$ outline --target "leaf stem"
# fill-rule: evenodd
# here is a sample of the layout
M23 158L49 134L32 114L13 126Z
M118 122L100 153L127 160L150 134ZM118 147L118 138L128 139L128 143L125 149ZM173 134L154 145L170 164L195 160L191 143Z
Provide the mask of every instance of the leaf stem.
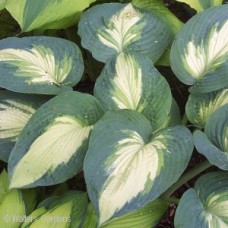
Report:
M163 198L167 198L171 196L177 189L190 180L205 170L212 166L212 165L209 161L205 161L195 167L185 174L181 176L179 180L175 183L166 191L159 197Z

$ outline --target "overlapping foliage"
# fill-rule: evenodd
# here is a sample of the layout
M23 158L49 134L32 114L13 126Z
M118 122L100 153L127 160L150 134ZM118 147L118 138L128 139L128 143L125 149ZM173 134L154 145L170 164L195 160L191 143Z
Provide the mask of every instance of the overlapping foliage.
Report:
M0 9L5 7L17 21L21 29L20 38L10 37L0 41L0 86L6 90L0 92L0 159L8 163L8 175L4 170L0 176L0 222L0 227L38 227L45 226L72 227L154 227L172 202L178 204L178 200L170 197L187 176L183 174L188 165L195 145L197 151L205 156L208 161L201 167L186 175L192 177L204 169L213 165L223 170L206 174L199 178L194 187L185 192L179 203L175 218L175 227L210 227L228 227L228 121L228 6L220 1L184 1L198 12L185 24L175 17L160 0L140 1L134 0L127 3L107 1L88 1L56 0L48 1L10 0L0 2ZM166 78L155 67L161 64L170 67L181 82L189 86L189 96L185 107L187 120L194 125L193 133L181 122L179 109ZM103 68L96 80L92 95L76 91L78 84L87 76L83 71L88 59L82 60L89 51L98 62L103 62ZM69 191L65 182L82 171L84 172L87 193L77 190ZM37 186L50 186L60 184L51 195L40 195L42 188ZM49 36L49 29L64 29L68 35L59 39L57 30ZM69 34L73 30L69 26L77 27L78 38L75 34ZM13 220L15 215L26 219ZM50 218L61 218L61 223Z

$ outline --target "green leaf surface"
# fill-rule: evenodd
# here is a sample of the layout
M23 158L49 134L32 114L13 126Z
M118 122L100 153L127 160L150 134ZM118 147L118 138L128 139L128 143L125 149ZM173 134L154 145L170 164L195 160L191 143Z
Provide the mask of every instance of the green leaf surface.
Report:
M21 228L29 228L31 224L44 214L47 212L47 208L46 210L44 207L40 207L42 208L39 208L35 210L30 214L28 215L26 220L25 220L21 226Z
M134 7L131 3L128 4L112 3L98 5L91 8L84 13L79 22L79 28L78 33L81 37L83 47L91 51L94 58L102 62L107 62L107 60L121 52L137 51L149 57L154 62L162 55L169 42L169 32L164 23L157 17L143 10Z
M192 8L196 10L198 12L200 12L204 10L213 6L217 6L222 4L223 0L178 0L176 1L182 2L187 4Z
M37 203L37 193L36 189L25 189L21 190L24 202L25 202L26 208L26 213L27 215L31 213L32 213L33 209L34 210Z
M0 0L0 10L4 9L6 5L7 0Z
M107 223L103 226L100 227L104 228L130 228L128 227L135 228L139 228L155 227L164 214L165 212L168 208L169 203L165 201L160 199L155 199L157 200L152 201L142 208L132 212L124 214L123 216L112 219L111 221Z
M178 206L176 211L174 223L176 228L190 228L195 227L206 228L210 227L217 228L224 228L228 226L228 176L227 172L214 172L208 173L200 177L195 184L194 189L192 188L186 191L181 198Z
M2 201L8 192L9 190L9 184L8 175L6 171L5 170L5 169L1 172L0 177L0 205Z
M27 223L23 223L24 227L38 228L43 227L56 227L63 228L67 227L72 228L77 227L81 227L81 225L85 215L87 206L87 194L83 192L75 191L71 191L66 193L62 197L57 197L53 202L48 205L39 208L32 213L29 217L34 218L33 222Z
M160 128L167 119L167 115L170 111L172 102L172 98L171 91L167 82L160 74L153 65L150 59L138 54L126 54L121 53L117 57L112 59L106 63L105 67L101 74L96 81L94 91L94 95L102 104L105 110L130 109L135 110L145 115L151 122L154 131Z
M5 196L0 205L0 227L9 228L18 228L23 221L26 215L26 206L23 200L22 194L21 194L20 190L15 189L10 191L9 191L7 195Z
M65 92L54 98L53 98L40 107L27 124L21 133L14 148L10 154L8 170L9 170L10 184L10 188L20 187L20 188L51 185L60 183L70 178L80 171L82 167L85 154L87 150L90 132L94 125L103 114L103 110L100 104L95 98L90 95L77 92Z
M228 4L220 6L210 8L192 17L178 33L171 49L170 61L172 69L180 81L188 85L193 85L190 89L190 93L198 93L198 94L210 92L228 87L228 76L227 78L228 67Z
M185 110L189 121L195 125L200 128L203 128L210 115L223 105L228 104L228 89L222 89L220 90L208 93L200 94L190 94L190 95L186 104Z
M0 86L9 90L17 92L25 93L48 94L57 94L65 90L72 90L72 87L76 85L80 81L84 68L81 52L77 45L67 40L53 37L35 36L34 37L14 38L7 38L0 41Z
M66 28L76 23L77 22L82 11L90 5L90 4L96 0L60 0L62 1L56 0L7 0L6 8L20 25L22 32L27 32L36 29L57 29Z
M155 199L177 180L186 167L191 156L193 145L192 136L188 129L182 126L177 126L173 128L168 128L160 131L152 135L153 131L149 121L141 114L132 110L108 111L95 126L92 132L89 145L84 164L84 168L85 178L89 195L97 214L99 214L99 225L103 224L112 218L120 216L128 212L141 208L151 200Z
M87 209L84 221L83 222L82 228L97 228L98 220L98 218L94 209L91 203L89 203L87 207Z
M211 164L218 166L219 168L224 170L228 170L228 114L228 104L227 104L220 108L212 114L206 123L204 133L198 130L194 132L193 137L194 135L194 143L198 152L204 155L209 160Z
M117 217L102 225L98 227L105 228L136 228L141 227L139 228L155 227L158 222L164 214L168 207L169 203L169 202L159 199L156 200L149 203L145 206L135 211L124 214L123 216ZM87 210L87 216L83 225L83 228L95 228L97 227L98 219L94 209L91 204L89 204Z
M33 95L21 94L8 91L0 92L0 159L1 159L7 162L11 151L15 144L15 142L20 133L27 123L30 118L41 105L47 101L49 97L45 96Z

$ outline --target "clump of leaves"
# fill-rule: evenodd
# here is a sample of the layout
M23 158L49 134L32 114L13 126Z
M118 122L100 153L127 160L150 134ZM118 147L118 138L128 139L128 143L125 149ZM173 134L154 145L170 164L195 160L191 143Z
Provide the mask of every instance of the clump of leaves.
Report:
M34 1L23 0L17 5L14 0L9 0L2 3L1 8L5 7L17 21L21 28L20 38L10 37L0 41L0 86L6 90L0 93L0 158L8 163L8 176L4 170L0 177L3 191L0 197L0 213L3 228L7 223L15 227L41 227L48 218L60 218L56 220L49 219L47 224L62 227L150 227L156 225L171 203L178 204L175 220L175 227L228 227L227 203L228 199L228 117L228 76L228 6L220 1L185 1L198 12L185 25L171 13L161 1L142 1L134 0L128 3L96 1L78 1L77 4L70 0ZM169 66L181 82L189 86L189 95L186 105L186 114L181 121L179 108L172 94L170 86L166 79L157 69L157 65ZM93 95L76 91L78 85L87 75L83 74L84 68L83 57L89 51L93 57L84 61L101 62L105 65L100 74L96 76ZM171 196L181 185L213 165L224 171L211 172L200 176L195 185L184 193L180 200ZM82 171L84 172L87 193L75 190L70 192L65 182ZM198 152L204 155L208 160L182 175L190 162L195 145ZM51 194L42 193L42 186L50 186L60 184ZM58 38L58 29L64 29L65 36ZM69 26L77 27L78 37L74 34ZM185 125L188 120L193 125L194 129ZM22 218L15 222L13 215Z

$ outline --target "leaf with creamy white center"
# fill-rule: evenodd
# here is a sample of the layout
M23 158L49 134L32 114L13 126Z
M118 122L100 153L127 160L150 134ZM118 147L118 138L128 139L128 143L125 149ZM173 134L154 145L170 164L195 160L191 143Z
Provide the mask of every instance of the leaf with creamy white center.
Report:
M89 196L96 211L99 216L99 225L103 224L111 219L132 211L141 208L149 202L157 198L177 180L183 172L189 161L193 148L193 143L192 136L189 130L183 126L178 126L162 130L154 134L150 123L147 118L140 113L133 110L117 110L107 112L97 123L92 131L89 146L84 163L84 172Z
M201 94L190 94L190 95L186 104L185 110L189 121L195 125L200 128L203 128L207 120L213 112L214 112L219 108L226 104L228 104L228 89L222 89L217 91Z
M105 62L112 57L122 52L136 51L149 57L154 62L161 56L168 44L170 33L165 24L157 17L141 9L134 7L131 3L127 4L113 3L109 3L105 4L102 4L92 7L83 14L79 22L79 28L78 33L81 38L82 46L91 51L94 58L102 62Z
M103 110L100 104L93 96L76 92L65 92L50 100L39 108L29 121L19 136L14 148L10 154L8 166L10 182L10 188L25 188L30 187L52 185L63 182L78 173L82 168L84 157L88 147L88 143L90 132L94 125L100 118L103 114Z
M131 54L127 54L121 53L116 57L107 62L101 74L96 81L94 91L94 95L102 104L105 110L130 109L140 112L146 116L151 122L154 131L160 128L166 122L168 113L170 112L172 101L172 97L170 88L164 77L160 75L160 74L153 65L150 59L137 53Z
M79 48L74 43L64 39L52 37L34 36L35 37L13 38L8 38L0 41L0 86L9 90L22 93L51 94L56 94L60 93L64 90L72 90L72 87L76 85L80 80L82 76L84 68L82 56Z
M228 79L227 75L228 69L228 13L227 15L228 5L224 5L210 8L192 17L178 33L172 46L170 60L172 69L180 81L187 85L191 85L190 92L200 94L214 91L228 87Z
M180 228L205 227L223 228L228 227L228 176L227 172L220 171L218 172L212 172L205 174L199 178L196 182L194 187L186 191L181 198L176 211L174 221L176 228Z
M192 8L196 10L198 12L200 12L206 9L211 7L216 6L222 5L223 1L224 0L178 0L176 1L182 2L187 4Z
M7 162L10 153L15 144L16 140L20 133L27 123L28 121L40 106L48 100L48 96L34 95L29 95L16 93L8 91L4 91L0 93L0 159Z
M60 0L62 1L56 0L7 0L6 8L18 23L20 25L22 32L26 32L31 31L35 29L45 30L50 29L61 29L66 28L73 25L78 21L81 14L84 9L88 7L91 3L96 0Z
M204 134L203 132L198 130L194 132L193 137L194 135L194 142L195 146L199 153L203 154L209 161L211 164L215 165L221 169L226 170L228 170L228 114L228 104L222 106L209 117L205 125Z

